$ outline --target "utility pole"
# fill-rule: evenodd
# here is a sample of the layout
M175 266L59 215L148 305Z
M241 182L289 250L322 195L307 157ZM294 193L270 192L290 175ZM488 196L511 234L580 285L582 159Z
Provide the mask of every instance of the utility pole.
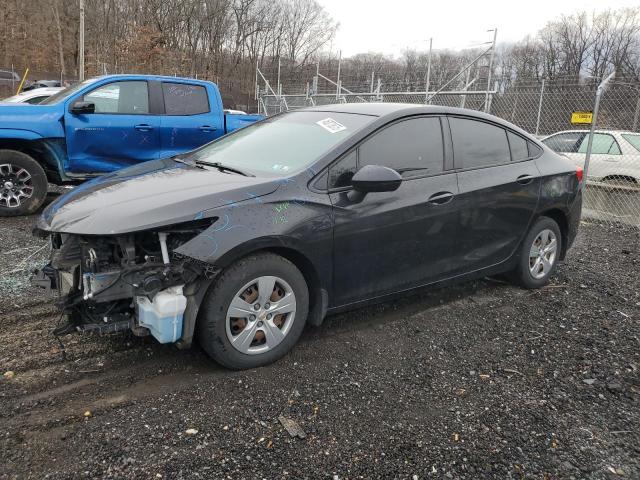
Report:
M491 89L492 71L495 52L496 41L497 37L497 28L493 29L494 34L489 62L489 66L486 91L485 96L485 102L484 109L487 114L488 112L489 108L489 90Z
M430 80L431 67L432 55L432 38L430 38L429 43L429 48L428 61L426 77L425 84L425 103L426 103L430 100L429 96Z
M338 64L337 76L336 91L336 100L338 100L341 94L341 82L340 78L341 70L341 56L342 54L340 49L339 53Z
M79 81L84 81L85 70L84 47L85 47L84 32L85 11L84 6L84 0L79 0L80 15L79 36Z

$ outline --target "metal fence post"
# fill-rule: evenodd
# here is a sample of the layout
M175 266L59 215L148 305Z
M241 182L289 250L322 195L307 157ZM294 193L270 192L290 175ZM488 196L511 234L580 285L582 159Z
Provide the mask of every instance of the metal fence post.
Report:
M593 114L588 140L584 166L584 180L582 188L585 189L588 176L588 169L592 150L593 138L595 129L597 122L600 102L602 94L607 84L615 75L615 71L614 71L600 83L597 88L595 99Z
M632 131L636 131L638 128L638 122L640 115L640 95L639 93L638 97L635 110L633 122Z
M539 130L543 100L544 91L545 85L545 79L542 80L542 81L539 100L537 116L535 132L536 137L539 133Z

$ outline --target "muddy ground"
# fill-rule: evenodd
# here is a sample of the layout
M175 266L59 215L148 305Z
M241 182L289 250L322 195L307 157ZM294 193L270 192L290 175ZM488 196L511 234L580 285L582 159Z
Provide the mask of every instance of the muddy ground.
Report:
M186 352L123 334L65 338L66 360L61 359L60 347L50 333L59 319L50 301L25 285L29 267L42 261L47 249L29 236L33 219L0 219L0 326L0 372L11 372L0 379L0 477L5 478L409 478L540 478L640 478L640 322L639 229L592 223L583 225L576 245L547 288L530 292L491 279L414 295L409 298L328 318L321 328L309 328L293 352L272 366L243 372L228 372L210 361L198 347ZM292 438L277 419L282 416L295 421L304 430L305 438Z

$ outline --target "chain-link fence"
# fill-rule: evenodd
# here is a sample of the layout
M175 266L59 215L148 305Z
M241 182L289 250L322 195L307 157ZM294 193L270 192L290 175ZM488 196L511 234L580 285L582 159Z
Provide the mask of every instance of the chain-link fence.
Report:
M598 82L560 84L541 80L506 86L497 84L494 91L464 90L440 92L388 92L378 86L373 91L357 93L335 87L334 93L313 93L313 85L293 90L306 92L292 95L279 94L272 90L262 90L258 96L258 103L261 113L268 115L303 107L341 103L376 102L391 102L442 105L486 111L511 122L541 139L549 146L578 165L584 166L589 140L589 131L594 109ZM602 94L592 142L587 184L584 194L584 217L629 224L640 227L640 85L622 82L612 82Z

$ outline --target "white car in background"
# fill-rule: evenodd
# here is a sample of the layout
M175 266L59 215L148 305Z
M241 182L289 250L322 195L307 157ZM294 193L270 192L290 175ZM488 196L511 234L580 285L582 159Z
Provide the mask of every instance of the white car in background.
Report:
M44 88L39 88L25 92L0 100L0 103L19 103L38 104L58 92L64 89L63 87L42 87Z
M627 131L595 130L593 139L592 150L588 172L589 179L616 184L630 184L640 185L640 133ZM556 152L564 155L574 161L577 165L584 166L589 135L589 130L570 130L559 132L546 137L540 141Z

